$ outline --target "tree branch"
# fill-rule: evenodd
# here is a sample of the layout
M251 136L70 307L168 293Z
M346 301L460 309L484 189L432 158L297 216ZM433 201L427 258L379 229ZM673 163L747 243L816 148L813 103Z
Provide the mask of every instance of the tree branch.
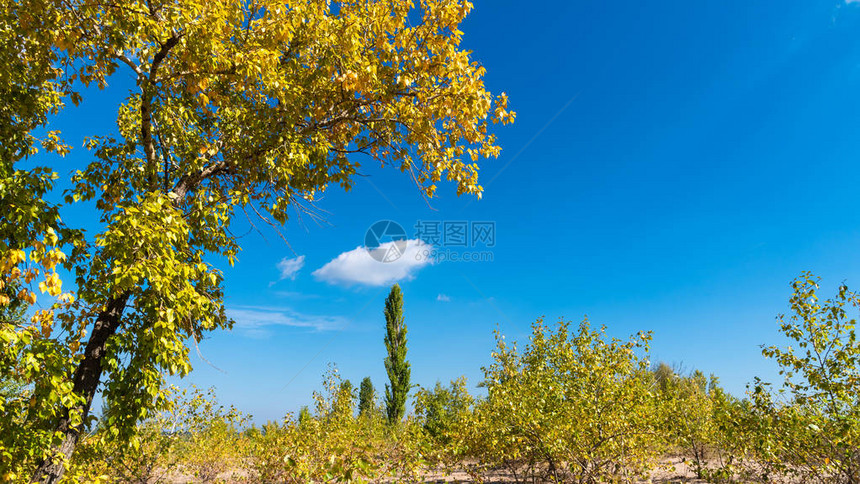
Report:
M171 49L178 44L182 35L174 34L165 42L154 56L149 71L148 77L141 85L142 94L141 101L141 141L147 161L147 165L153 174L157 172L157 160L152 133L152 102L154 95L154 90L157 83L156 77L159 68ZM153 180L157 183L157 175Z

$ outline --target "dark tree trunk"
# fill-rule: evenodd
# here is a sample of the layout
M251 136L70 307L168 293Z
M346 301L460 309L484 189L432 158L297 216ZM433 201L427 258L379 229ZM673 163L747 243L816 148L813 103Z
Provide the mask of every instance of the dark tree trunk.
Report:
M65 470L64 461L70 459L78 441L81 430L80 426L72 426L69 417L73 412L80 412L83 422L86 420L102 374L101 362L106 352L106 344L109 338L115 334L121 323L121 317L128 299L128 294L110 299L102 312L98 315L84 353L84 357L75 371L73 383L74 393L84 398L84 402L75 408L66 409L56 428L63 436L61 443L51 450L56 454L42 461L30 482L45 484L55 484L60 480Z

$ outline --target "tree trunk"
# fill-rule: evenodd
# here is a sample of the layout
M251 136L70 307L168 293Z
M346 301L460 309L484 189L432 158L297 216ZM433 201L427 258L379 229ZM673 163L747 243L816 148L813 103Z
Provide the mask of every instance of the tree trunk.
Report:
M70 415L74 412L79 412L84 423L89 414L91 404L98 387L102 372L101 362L106 352L106 344L109 338L115 334L121 323L121 317L128 299L128 293L108 300L103 311L99 313L95 323L82 360L75 371L73 383L73 390L75 394L84 398L84 402L76 407L66 409L56 428L63 436L61 443L52 449L53 455L43 459L30 482L44 484L55 484L60 480L65 470L65 462L70 459L79 439L81 426L71 426Z
M84 402L78 406L65 411L56 428L63 436L61 443L52 449L53 454L42 461L31 479L31 483L57 484L65 471L65 462L70 458L78 442L81 428L71 426L69 415L73 412L80 412L83 422L88 417L91 404L97 390L102 374L101 362L105 354L105 347L109 338L114 335L121 324L121 318L130 294L126 293L109 300L96 320L82 360L75 371L73 383L74 393L84 398ZM181 177L173 191L175 195L174 206L178 206L187 193L209 177L229 169L222 159L197 173Z

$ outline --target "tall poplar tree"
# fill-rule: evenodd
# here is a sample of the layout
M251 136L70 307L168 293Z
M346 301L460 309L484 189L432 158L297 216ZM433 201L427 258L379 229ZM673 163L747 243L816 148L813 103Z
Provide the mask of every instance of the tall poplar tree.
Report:
M384 314L386 322L386 335L384 340L388 355L385 360L385 366L390 383L386 384L385 395L386 414L389 422L393 424L399 422L405 414L405 404L410 386L410 363L406 360L407 346L407 330L403 314L403 296L399 285L395 284L392 288L385 302Z

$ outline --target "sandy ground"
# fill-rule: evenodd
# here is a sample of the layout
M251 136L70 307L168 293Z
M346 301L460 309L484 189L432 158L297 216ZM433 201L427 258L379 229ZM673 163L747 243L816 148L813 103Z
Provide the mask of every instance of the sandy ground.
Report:
M638 484L703 484L708 482L697 478L691 468L679 458L667 458L660 462L659 467L651 471L648 479L638 481ZM424 477L423 483L428 484L455 483L475 483L468 474L462 470L449 473L428 472ZM510 484L516 482L514 478L510 473L500 470L485 475L484 484ZM241 481L247 482L247 474L243 472L239 473L228 472L218 475L219 480L226 483ZM175 484L197 482L192 476L173 475L169 480ZM380 484L389 484L395 481L385 480Z
M651 471L648 479L639 481L640 484L703 484L708 482L697 478L691 468L679 458L661 460L659 468ZM441 474L426 474L424 483L474 483L468 474L462 471L458 471L447 475ZM489 474L483 484L509 484L515 482L514 478L508 473L501 471Z

